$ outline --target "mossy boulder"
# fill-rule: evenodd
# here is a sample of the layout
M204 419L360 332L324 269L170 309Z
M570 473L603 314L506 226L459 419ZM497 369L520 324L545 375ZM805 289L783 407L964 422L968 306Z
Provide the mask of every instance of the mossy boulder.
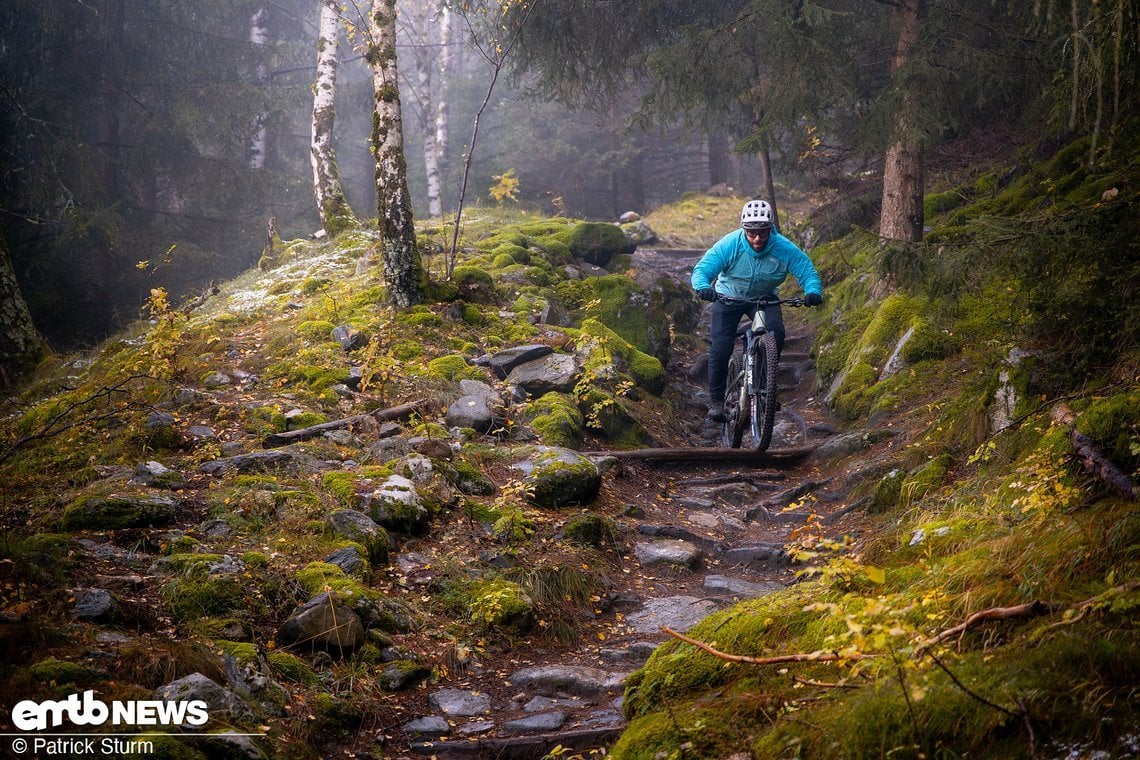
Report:
M391 475L377 488L365 496L362 506L366 509L375 522L391 531L411 535L421 535L427 528L431 515L417 491L415 483L402 475Z
M921 466L913 470L903 479L900 490L900 502L908 505L920 500L928 494L938 489L944 481L953 463L953 457L944 454L933 459Z
M593 513L585 512L574 516L568 520L563 529L563 535L568 541L585 546L599 548L605 544L613 541L617 534L617 530L613 521L605 516Z
M68 531L83 530L108 530L132 528L159 527L172 523L181 511L183 501L171 495L119 493L107 495L85 495L74 500L65 507L61 523L61 528Z
M493 303L498 299L492 276L482 269L472 266L456 266L452 274L452 282L458 289L459 298L465 301L475 303Z
M29 669L28 674L32 681L43 683L53 683L59 685L73 684L77 686L86 686L102 680L103 676L87 666L54 658L46 658L35 663Z
M582 222L564 232L562 238L575 258L600 267L605 267L616 255L633 253L637 246L624 234L620 227L608 223Z
M589 370L612 364L617 371L628 375L638 387L644 388L655 395L660 395L665 389L668 379L663 366L660 360L642 351L596 319L584 319L581 330L584 339L579 341L579 351L586 355L585 368Z
M610 275L565 283L556 288L558 299L575 308L582 319L592 318L609 328L640 351L655 357L664 365L668 363L671 346L671 317L665 310L663 301L647 291L636 282L622 275Z
M549 392L527 405L526 412L530 426L538 435L544 445L575 449L581 445L585 426L585 419L572 399L565 394Z
M531 495L531 499L537 507L556 508L576 504L588 504L598 495L601 483L601 476L596 464L575 452L564 448L542 446L533 448L529 458L512 465L512 469L521 473Z
M430 360L428 364L428 376L451 381L458 381L463 379L480 380L485 379L485 372L480 368L470 365L465 356L458 354L451 354Z
M517 583L501 579L491 579L474 583L470 590L470 610L472 619L481 624L519 635L525 634L533 628L536 618L533 602Z

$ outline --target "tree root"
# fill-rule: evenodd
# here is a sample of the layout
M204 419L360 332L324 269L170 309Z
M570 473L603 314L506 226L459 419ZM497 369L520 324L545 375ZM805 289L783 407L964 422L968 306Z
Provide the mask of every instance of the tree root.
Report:
M1057 403L1050 412L1050 419L1056 424L1064 425L1068 428L1070 441L1083 468L1122 495L1133 500L1140 499L1140 490L1130 477L1115 464L1108 456L1098 449L1092 439L1076 430L1076 416L1072 409L1063 403Z

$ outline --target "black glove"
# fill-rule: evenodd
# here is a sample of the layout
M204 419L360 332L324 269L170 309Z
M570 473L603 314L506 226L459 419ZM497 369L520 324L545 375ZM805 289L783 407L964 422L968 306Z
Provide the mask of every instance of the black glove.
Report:
M823 299L822 294L818 293L810 292L805 294L804 301L807 307L812 307L822 305Z
M717 295L715 290L711 287L705 287L697 291L697 294L701 300L711 302L716 300Z

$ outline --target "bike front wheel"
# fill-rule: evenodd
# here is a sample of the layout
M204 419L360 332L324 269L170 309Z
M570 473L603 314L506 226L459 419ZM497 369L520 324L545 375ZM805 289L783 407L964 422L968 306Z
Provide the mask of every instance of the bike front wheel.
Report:
M770 333L765 333L753 346L752 364L750 381L751 391L748 395L751 436L750 444L758 453L767 450L771 441L776 405L778 370L778 354L775 337Z

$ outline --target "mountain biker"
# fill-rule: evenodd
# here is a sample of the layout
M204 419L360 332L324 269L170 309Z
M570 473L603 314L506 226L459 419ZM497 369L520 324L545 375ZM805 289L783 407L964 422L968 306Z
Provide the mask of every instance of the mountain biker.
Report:
M740 228L725 235L706 252L694 267L691 278L692 286L702 300L712 302L710 321L711 345L709 351L708 378L709 404L707 418L718 424L724 420L724 399L728 359L732 352L740 319L743 315L754 316L755 307L748 304L731 304L718 300L718 295L739 299L755 299L765 296L776 298L776 290L791 273L805 292L804 301L809 307L822 304L822 283L813 263L803 251L774 228L772 205L756 197L743 205L740 218ZM765 308L765 319L768 330L775 336L778 350L782 349L785 331L779 304Z

